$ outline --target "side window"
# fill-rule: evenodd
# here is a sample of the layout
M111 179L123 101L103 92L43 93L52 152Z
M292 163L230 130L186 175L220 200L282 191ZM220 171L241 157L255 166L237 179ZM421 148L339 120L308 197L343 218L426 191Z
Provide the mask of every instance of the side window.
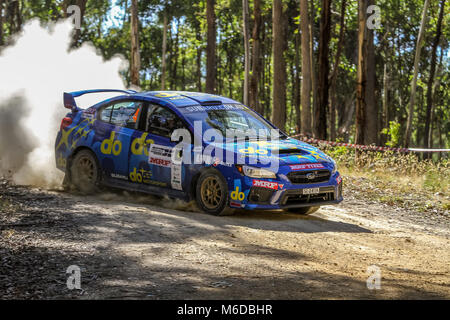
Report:
M141 111L143 108L143 102L137 101L128 101L126 102L122 102L109 106L101 111L100 118L102 121L118 126L136 129L136 125Z
M161 136L170 138L174 130L178 129L185 128L184 124L178 116L169 110L160 106L150 106L149 111L147 115L147 122L146 131L153 134Z
M100 114L100 120L105 122L109 123L111 119L111 114L113 107L114 106L108 106L108 107L103 109Z

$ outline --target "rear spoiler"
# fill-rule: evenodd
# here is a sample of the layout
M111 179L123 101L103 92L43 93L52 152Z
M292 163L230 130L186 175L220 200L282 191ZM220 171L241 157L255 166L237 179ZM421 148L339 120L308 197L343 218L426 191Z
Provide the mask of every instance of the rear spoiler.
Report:
M106 89L95 89L93 90L86 90L74 92L69 92L71 93L64 92L63 98L64 100L64 107L73 110L71 111L76 111L78 108L75 101L75 98L81 96L85 94L95 93L114 92L118 92L128 94L132 94L137 93L136 91L132 90L128 90Z

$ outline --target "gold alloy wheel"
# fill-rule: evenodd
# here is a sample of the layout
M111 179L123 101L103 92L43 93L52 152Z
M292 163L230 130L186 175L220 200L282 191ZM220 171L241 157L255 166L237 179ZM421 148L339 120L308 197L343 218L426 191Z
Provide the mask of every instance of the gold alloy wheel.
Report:
M82 180L92 183L95 182L95 165L92 160L88 157L84 156L79 159L77 164L79 176Z
M219 181L217 177L207 177L203 182L201 186L201 198L203 203L208 209L213 210L217 208L220 204L222 197L222 192L221 187Z

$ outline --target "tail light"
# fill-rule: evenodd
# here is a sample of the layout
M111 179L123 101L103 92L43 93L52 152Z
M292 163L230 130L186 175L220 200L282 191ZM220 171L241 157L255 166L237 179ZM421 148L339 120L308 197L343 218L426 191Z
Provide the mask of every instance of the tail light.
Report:
M73 120L69 117L64 117L66 118L63 118L61 123L60 130L61 131L71 125Z

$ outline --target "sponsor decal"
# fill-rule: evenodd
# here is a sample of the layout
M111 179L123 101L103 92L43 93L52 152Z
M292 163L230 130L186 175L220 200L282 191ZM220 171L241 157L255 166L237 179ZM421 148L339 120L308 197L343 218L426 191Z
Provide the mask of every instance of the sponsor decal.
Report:
M164 92L160 92L156 94L155 93L155 97L165 98L174 97L179 95L178 93Z
M116 132L112 131L109 138L104 140L103 141L100 149L103 154L108 155L112 154L116 156L120 155L120 154L122 150L122 145L121 141L115 139Z
M195 106L183 108L182 112L187 113L189 113L202 112L214 110L244 110L245 108L243 105L239 104L222 104L224 105L208 106Z
M216 167L221 163L219 162L221 162L219 158L215 158L214 163L213 161L213 166Z
M170 167L171 162L170 160L162 159L151 157L150 158L149 163L152 164L165 167Z
M196 164L200 164L204 163L206 165L211 165L214 167L216 167L220 165L230 167L234 166L233 165L232 163L227 163L222 161L217 157L212 157L209 155L196 154L195 157L195 162Z
M177 164L173 163L171 166L171 184L172 188L178 190L182 190L182 168L181 164Z
M128 177L120 174L114 173L112 173L111 176L112 178L124 180L128 180Z
M336 181L338 185L342 182L342 178L341 175L339 175L336 177Z
M152 144L150 150L150 156L152 156L156 158L166 159L169 160L171 159L172 149L172 148L165 146L156 144Z
M172 148L166 146L154 144L152 144L150 148L149 155L149 163L157 165L166 167L170 167L171 161Z
M92 108L89 108L84 111L83 112L84 117L91 120L94 119L96 111L96 109L91 107Z
M162 187L166 187L167 185L167 183L154 180L150 180L145 183L148 184L149 184Z
M230 203L230 207L232 207L241 208L242 206L239 202L235 202L231 201Z
M175 150L176 154L174 154L174 162L172 159L173 148L164 145L152 144L149 151L149 163L155 165L170 168L171 172L171 184L172 188L178 190L182 190L182 169L181 154L181 150Z
M131 148L131 152L135 155L140 155L144 154L148 157L148 148L145 146L153 144L155 142L151 139L146 139L148 135L148 133L143 133L141 137L139 138L135 138L132 143Z
M130 173L129 177L132 182L143 183L149 183L151 176L151 171L148 171L144 169L140 169L138 172L137 168L134 168L132 172Z
M276 190L278 190L279 185L277 182L273 182L261 180L253 180L253 186L257 187L261 187Z
M239 186L237 186L235 190L231 192L231 194L230 196L232 200L236 200L243 201L245 198L245 194L243 192L239 192Z
M86 114L95 114L96 112L96 108L91 107L85 110L84 111L83 113Z
M255 149L252 147L248 147L250 148L240 149L239 151L240 153L247 154L255 154L266 155L268 154L268 150L266 149Z
M290 165L291 170L297 171L298 170L306 170L317 169L321 169L326 168L320 163L309 163L311 164L306 164Z

